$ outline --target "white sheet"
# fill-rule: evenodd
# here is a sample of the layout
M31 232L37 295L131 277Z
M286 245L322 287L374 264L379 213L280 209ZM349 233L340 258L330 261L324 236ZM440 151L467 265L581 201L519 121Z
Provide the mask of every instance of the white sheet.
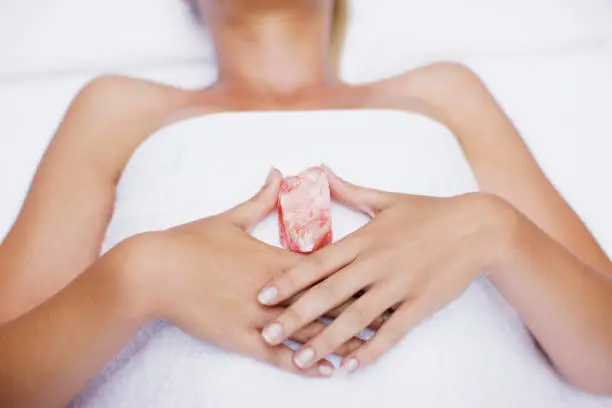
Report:
M612 164L608 156L612 149L612 127L610 110L612 106L612 52L604 48L590 51L503 58L475 58L465 61L481 74L522 132L534 153L551 179L587 223L607 251L612 255L612 217L608 211L612 206L612 191L609 180ZM26 82L0 83L0 237L8 230L28 184L35 165L70 99L90 75L68 77L37 78ZM181 66L172 68L133 72L133 74L189 86L205 83L212 78L212 72L204 67ZM379 72L372 72L370 76L399 71L399 65L382 64ZM570 406L582 407L580 398L567 400ZM422 62L405 60L401 63L408 68ZM250 371L245 364L242 378L248 378ZM271 382L265 390L272 392L276 385ZM601 406L612 407L612 403L601 400Z
M439 58L476 53L533 52L594 43L600 38L607 19L612 19L612 6L608 0L496 0L386 0L373 6L371 0L349 0L351 9L345 58L353 60L352 69L361 69L368 61L393 60L398 56L435 55ZM0 77L89 69L113 69L131 67L148 67L154 64L214 60L211 44L181 0L107 0L96 2L73 0L38 1L32 0L3 0L0 4Z

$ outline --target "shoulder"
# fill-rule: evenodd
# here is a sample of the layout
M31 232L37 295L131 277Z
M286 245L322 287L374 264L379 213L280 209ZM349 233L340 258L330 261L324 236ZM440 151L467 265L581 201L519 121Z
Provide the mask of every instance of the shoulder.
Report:
M135 126L140 131L151 133L171 123L194 115L212 113L225 110L223 102L224 94L207 89L184 89L142 79L117 75L107 75L93 79L82 87L75 96L67 112L64 120L68 120L73 116L79 119L85 118L92 124L104 123L119 126L127 131L133 131Z
M117 75L105 75L94 78L83 86L77 95L84 98L93 97L113 98L122 97L132 97L153 96L151 97L181 93L181 89L142 79L127 76Z
M397 90L423 94L436 92L445 89L464 88L483 85L481 79L472 69L465 65L459 63L449 62L441 62L417 68L397 76L379 82L374 85L385 91Z
M73 161L89 164L104 172L111 172L116 175L136 148L152 133L172 120L172 116L189 104L189 92L176 88L144 80L122 76L111 75L93 79L81 88L72 101L48 149L48 156L72 157Z
M485 85L479 76L470 68L462 64L451 62L441 62L417 68L400 75L367 85L381 107L414 111L431 117L438 120L442 120L443 112L450 110L465 109L469 107L468 101L491 101L490 95Z
M159 113L181 103L186 97L182 90L145 80L117 75L109 75L96 78L84 85L78 92L71 104L68 114L72 113L86 115L92 119L98 118L107 120L111 117L118 119L132 117L136 114L149 112L152 114Z

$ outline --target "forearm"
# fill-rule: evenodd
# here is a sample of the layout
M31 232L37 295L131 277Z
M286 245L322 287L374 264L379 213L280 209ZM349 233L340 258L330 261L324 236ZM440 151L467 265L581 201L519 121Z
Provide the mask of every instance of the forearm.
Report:
M0 246L0 326L26 313L49 299L65 287L99 258L101 243L111 215L114 196L114 187L84 175L80 183L74 183L69 186L59 186L47 180L44 187L55 186L55 191L45 191L46 195L41 194L34 186L27 199L23 209L5 240ZM88 174L86 169L73 170L73 172Z
M67 405L134 335L143 321L140 308L128 291L121 265L104 258L51 299L24 315L0 328L0 406L21 407L43 406L48 407L59 407Z
M612 278L594 270L573 255L529 221L520 222L512 245L506 248L499 266L490 275L491 280L502 294L517 311L561 375L570 382L586 390L597 393L612 394L612 304Z
M587 264L603 272L611 271L609 259L601 249L586 227L548 180L516 129L481 81L474 74L458 71L454 87L456 95L462 95L454 100L447 98L440 105L444 121L457 137L468 160L481 190L504 198L550 235Z
M559 372L572 383L584 389L599 393L612 393L612 274L612 264L588 230L546 177L516 129L479 79L473 74L464 72L455 89L461 96L461 101L449 102L443 109L445 122L457 137L468 160L482 191L501 197L518 211L517 235L504 256L504 267L491 275L491 280L517 311Z

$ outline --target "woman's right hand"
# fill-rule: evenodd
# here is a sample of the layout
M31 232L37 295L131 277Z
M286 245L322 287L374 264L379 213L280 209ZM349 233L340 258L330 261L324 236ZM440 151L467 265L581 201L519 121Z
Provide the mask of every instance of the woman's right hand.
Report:
M254 197L226 212L163 231L148 233L128 239L125 244L129 255L129 273L132 287L145 288L143 300L150 318L158 317L168 319L185 331L203 340L209 341L229 351L247 355L298 374L318 377L331 375L334 367L326 360L309 370L300 370L292 361L293 351L285 345L273 347L263 341L260 332L266 323L278 317L284 309L280 307L270 309L262 306L255 300L259 288L273 277L297 264L303 256L262 243L247 232L275 208L278 192L282 178L280 172L272 169L264 186ZM324 329L323 323L315 322L291 338L303 344ZM335 352L345 356L363 343L354 337Z

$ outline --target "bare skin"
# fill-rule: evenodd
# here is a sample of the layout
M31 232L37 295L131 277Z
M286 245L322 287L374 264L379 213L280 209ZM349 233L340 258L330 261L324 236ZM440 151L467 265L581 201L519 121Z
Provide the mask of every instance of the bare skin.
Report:
M325 375L315 369L298 370L287 353L266 345L259 336L245 335L240 344L225 344L231 336L215 336L207 322L194 317L185 289L193 286L196 273L185 276L184 285L169 286L168 275L155 259L155 253L175 254L182 259L190 259L188 245L177 247L177 229L130 238L103 257L99 256L103 236L112 215L116 182L134 150L156 130L180 120L219 112L253 110L394 109L424 114L446 125L458 138L483 192L499 197L538 228L523 228L524 237L543 249L533 263L511 244L503 251L517 254L510 264L523 267L520 274L497 274L492 281L516 308L560 372L569 381L591 392L612 393L612 364L578 364L572 357L577 347L588 362L612 361L612 324L590 317L612 309L612 264L593 237L544 176L515 129L478 78L464 66L445 63L420 68L397 77L370 84L350 86L337 79L330 70L328 55L332 1L202 0L200 4L215 41L220 69L219 81L206 90L184 90L131 78L113 76L96 79L85 87L74 100L41 163L18 218L0 249L0 402L8 406L62 406L68 403L130 339L139 327L154 317L166 317L187 331L227 349L248 354L293 372L311 375ZM246 305L259 313L247 330L256 330L277 319L256 303L256 293L272 276L263 275L243 290L253 295ZM282 271L299 267L301 259L286 259L267 246L258 246L251 256ZM195 253L224 241L231 259L231 249L224 238L201 232L210 220L179 229L205 238ZM274 192L269 187L256 200L261 206L247 206L249 219L257 220L265 211L265 197ZM170 308L161 291L174 286L173 299L185 299L181 307ZM235 335L243 324L230 316L224 330ZM250 226L229 216L228 230ZM555 259L563 273L558 276L545 267ZM211 280L221 264L205 264ZM552 312L560 307L568 309L573 319ZM301 338L306 342L322 329L313 328ZM142 270L155 271L157 279L143 279ZM238 276L224 283L235 288L243 279ZM567 339L555 333L559 331L584 335ZM490 218L500 217L498 207L491 206ZM202 262L194 257L190 267L202 269ZM365 364L385 349L364 358ZM521 295L528 289L534 292L529 296Z

